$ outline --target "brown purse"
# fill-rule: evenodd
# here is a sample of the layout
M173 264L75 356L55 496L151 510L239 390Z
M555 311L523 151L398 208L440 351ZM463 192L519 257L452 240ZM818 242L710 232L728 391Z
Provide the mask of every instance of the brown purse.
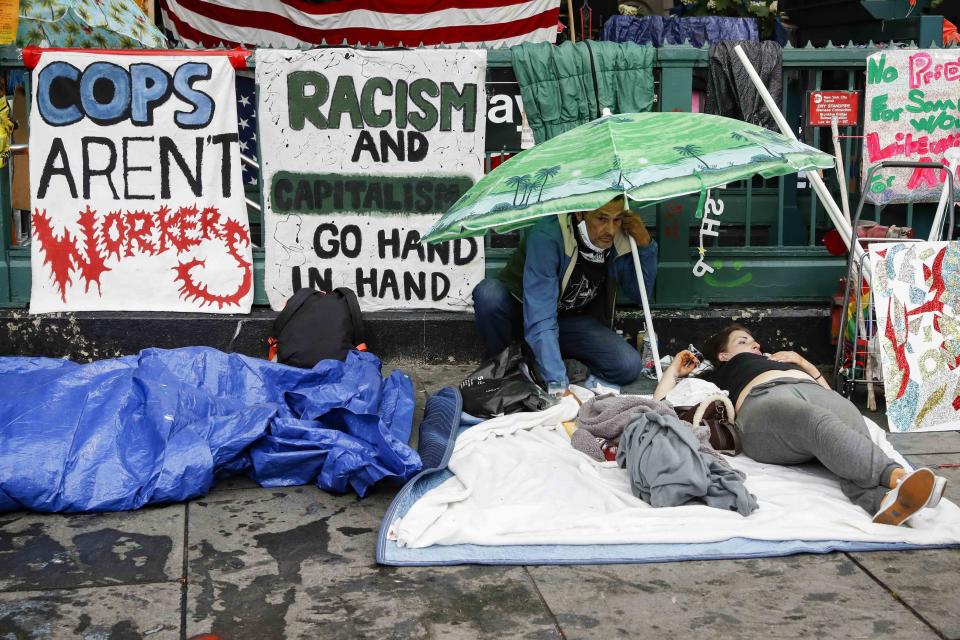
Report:
M730 400L726 395L716 394L708 397L695 406L674 408L679 418L694 425L702 423L706 425L710 431L709 441L711 446L718 452L728 455L737 455L742 452L742 447L740 434L735 425L735 414L733 406Z

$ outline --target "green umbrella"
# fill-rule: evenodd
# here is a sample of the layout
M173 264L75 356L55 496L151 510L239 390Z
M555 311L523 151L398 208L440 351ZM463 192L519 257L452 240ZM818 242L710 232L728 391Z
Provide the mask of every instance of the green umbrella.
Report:
M768 178L810 169L834 167L831 156L783 135L741 121L713 115L679 112L606 115L522 152L490 172L460 198L423 237L427 243L481 235L490 229L502 233L533 224L542 216L597 209L619 195L625 195L644 206L690 193L701 193L696 217L700 216L707 190L758 174ZM646 324L651 343L658 379L662 376L655 334L635 242L630 240Z
M541 216L596 209L623 193L641 206L713 188L757 174L768 178L810 169L833 167L832 156L767 129L725 117L698 113L672 112L606 115L520 153L489 173L468 191L432 227L423 240L435 242L483 234L489 229L502 233L534 223Z
M164 36L133 0L21 0L19 7L19 20L16 44L20 47L31 45L43 47L115 49L140 48L167 48L167 42Z

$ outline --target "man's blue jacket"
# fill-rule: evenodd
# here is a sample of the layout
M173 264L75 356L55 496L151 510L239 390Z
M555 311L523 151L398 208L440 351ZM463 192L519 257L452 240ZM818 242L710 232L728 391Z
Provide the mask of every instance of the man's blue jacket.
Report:
M524 242L511 258L498 277L523 304L524 336L534 353L541 375L548 385L565 387L569 383L560 350L557 304L562 291L568 284L578 256L575 229L570 215L564 214L544 218L527 231ZM608 276L606 289L590 306L588 311L604 324L612 328L616 300L617 284L636 303L640 303L640 293L628 237L621 231L615 236L613 249L607 260ZM648 295L652 295L657 268L657 244L652 240L647 247L637 247Z

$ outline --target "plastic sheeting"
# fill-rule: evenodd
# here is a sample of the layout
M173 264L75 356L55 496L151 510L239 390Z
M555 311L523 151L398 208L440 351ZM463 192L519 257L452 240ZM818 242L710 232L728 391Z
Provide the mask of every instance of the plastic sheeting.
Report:
M386 478L406 481L422 467L418 454L407 446L413 420L414 400L411 380L399 370L382 379L379 359L368 353L350 352L346 361L324 360L310 371L201 347L171 350L147 349L137 355L85 364L46 358L0 357L0 511L27 509L49 512L109 511L135 509L147 504L185 500L207 493L217 477L243 472L263 486L287 486L312 482L335 493L352 489L362 497L373 483Z
M683 44L686 40L691 45L698 47L726 40L746 40L759 41L759 33L755 18L742 18L715 16L672 17L652 16L636 17L619 15L610 17L604 25L601 39L606 41L623 42L632 42L643 45L652 44L655 48L667 44Z

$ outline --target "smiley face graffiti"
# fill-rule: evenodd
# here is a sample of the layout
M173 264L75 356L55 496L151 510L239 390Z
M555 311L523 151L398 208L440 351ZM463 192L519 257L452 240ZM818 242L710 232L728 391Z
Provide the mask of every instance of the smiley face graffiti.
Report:
M717 288L735 288L749 283L753 278L752 272L746 272L738 276L731 280L723 280L717 277L717 272L724 268L724 264L722 260L713 261L714 273L704 274L703 279L707 285ZM734 272L740 272L743 266L742 262L738 260L734 260L731 266Z

